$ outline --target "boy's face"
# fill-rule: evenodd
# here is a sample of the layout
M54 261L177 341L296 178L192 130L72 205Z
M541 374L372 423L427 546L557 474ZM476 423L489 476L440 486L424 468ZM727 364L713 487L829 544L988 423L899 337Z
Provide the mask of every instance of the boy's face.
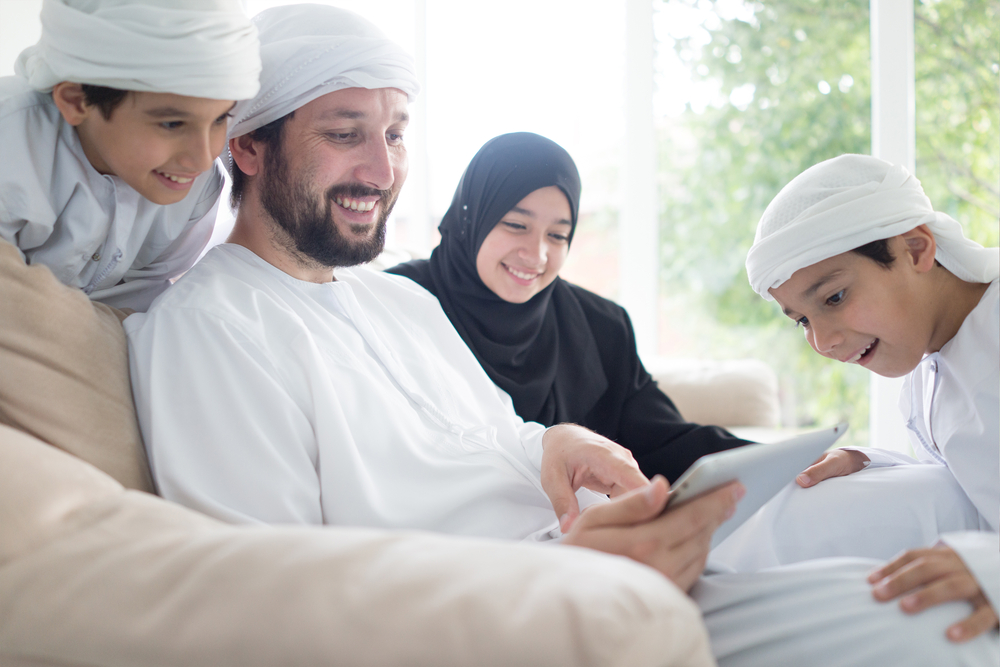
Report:
M186 196L197 176L210 168L225 144L228 113L235 102L183 96L165 93L131 92L113 112L110 119L105 119L97 107L88 106L76 127L85 153L92 164L101 173L117 176L147 199L161 205L176 203Z
M847 363L856 363L885 377L899 377L913 370L927 351L934 327L923 304L922 285L901 237L890 238L890 246L896 259L888 269L861 255L851 252L835 256L795 272L790 279L777 288L769 290L786 315L803 327L807 341L821 355Z

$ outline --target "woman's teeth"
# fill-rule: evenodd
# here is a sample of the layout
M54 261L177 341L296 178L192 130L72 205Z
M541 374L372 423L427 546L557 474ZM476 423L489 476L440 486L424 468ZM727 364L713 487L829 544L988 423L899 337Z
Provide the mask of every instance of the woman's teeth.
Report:
M186 184L191 182L194 178L183 177L177 176L160 171L155 171L162 176L176 183L181 184Z
M364 212L372 211L378 200L366 202L352 199L345 199L337 196L334 201L341 207L355 211Z
M875 343L877 338L870 343L861 351L853 357L849 359L847 363L855 363L867 353Z
M537 277L540 274L534 273L525 273L514 269L508 266L507 269L510 273L519 278L523 280L531 280Z

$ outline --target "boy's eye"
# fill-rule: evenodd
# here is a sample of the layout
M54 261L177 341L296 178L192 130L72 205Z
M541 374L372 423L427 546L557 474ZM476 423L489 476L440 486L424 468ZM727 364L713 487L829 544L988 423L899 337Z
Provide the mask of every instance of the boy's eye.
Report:
M172 130L180 128L183 124L183 121L165 121L160 123L160 126L168 130Z
M827 299L827 305L837 305L843 301L845 290L842 290Z

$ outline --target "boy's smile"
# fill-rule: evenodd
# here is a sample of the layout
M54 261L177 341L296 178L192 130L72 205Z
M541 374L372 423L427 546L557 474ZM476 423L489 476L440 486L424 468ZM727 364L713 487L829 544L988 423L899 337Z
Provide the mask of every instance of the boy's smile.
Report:
M77 119L66 118L75 126L86 156L98 172L117 176L147 199L161 206L178 202L186 196L196 178L209 169L225 144L227 114L234 104L230 101L191 97L165 93L131 92L112 113L110 119L105 119L97 107L85 106Z
M826 357L846 363L856 363L886 377L898 377L909 373L931 349L934 329L934 316L924 286L901 237L896 237L889 242L896 259L888 269L868 258L849 251L795 272L790 279L770 292L786 314L804 328L806 338L814 350Z

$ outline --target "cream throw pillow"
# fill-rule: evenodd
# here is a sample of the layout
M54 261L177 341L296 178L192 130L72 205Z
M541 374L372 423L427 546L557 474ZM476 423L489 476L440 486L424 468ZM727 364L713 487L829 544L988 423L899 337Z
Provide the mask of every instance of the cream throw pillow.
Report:
M151 491L153 487L132 401L127 358L127 344L120 321L124 314L102 304L93 303L80 290L69 288L60 283L45 265L27 266L14 246L0 239L0 418L0 422L24 431L96 466L128 488Z
M102 472L19 431L0 426L0 663L7 667L100 665L104 667L330 665L481 666L500 665L703 666L714 665L699 611L691 600L657 572L628 560L582 549L353 528L240 527L226 525L147 494L127 491Z
M726 428L744 426L776 428L780 421L779 388L777 375L765 362L755 359L721 360L693 360L654 358L645 364L661 390L669 396L686 420L696 423L718 425Z

